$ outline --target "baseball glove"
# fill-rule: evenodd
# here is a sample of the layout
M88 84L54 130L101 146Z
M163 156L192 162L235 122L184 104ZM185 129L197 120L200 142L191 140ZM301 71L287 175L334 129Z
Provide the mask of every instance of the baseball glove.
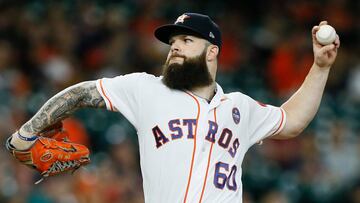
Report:
M6 147L9 152L19 161L24 164L39 171L42 178L34 184L40 183L44 179L50 176L57 175L69 171L73 172L82 166L88 164L90 161L88 148L85 146L80 144L72 143L66 140L52 139L54 138L38 136L36 140L32 146L27 150L18 150L10 144L11 138L10 136L6 142ZM16 137L17 132L14 134ZM56 134L53 134L54 137Z

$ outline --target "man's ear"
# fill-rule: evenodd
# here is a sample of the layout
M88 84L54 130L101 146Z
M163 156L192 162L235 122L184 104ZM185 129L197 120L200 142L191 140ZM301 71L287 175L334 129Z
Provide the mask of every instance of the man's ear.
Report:
M218 46L214 45L212 45L212 44L208 46L207 49L207 61L212 61L217 59L219 53L219 49Z

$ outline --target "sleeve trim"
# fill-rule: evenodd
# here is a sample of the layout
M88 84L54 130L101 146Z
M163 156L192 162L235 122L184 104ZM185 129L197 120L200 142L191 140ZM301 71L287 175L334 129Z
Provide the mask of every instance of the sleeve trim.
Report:
M285 125L286 121L286 114L282 108L280 108L281 112L281 119L280 124L279 126L271 136L275 135L281 131Z
M106 94L103 87L103 81L101 78L99 81L99 87L101 87L97 89L100 89L100 93L103 97L105 101L106 105L109 110L114 111L114 108L112 103L108 96Z

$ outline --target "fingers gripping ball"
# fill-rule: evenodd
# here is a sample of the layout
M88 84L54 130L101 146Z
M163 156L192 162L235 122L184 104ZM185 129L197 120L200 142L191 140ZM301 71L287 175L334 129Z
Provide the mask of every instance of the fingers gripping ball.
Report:
M336 32L334 28L332 26L328 25L321 25L319 29L316 33L316 38L318 42L322 45L326 45L331 44L335 41L336 37Z
M42 177L42 179L36 183L36 184L42 181L46 177L60 174L69 171L73 172L82 166L86 165L90 162L89 151L87 147L83 145L78 144L65 141L61 141L50 138L44 137L38 137L34 144L27 150L17 150L10 144L11 136L6 143L6 147L17 160L26 165L39 171Z

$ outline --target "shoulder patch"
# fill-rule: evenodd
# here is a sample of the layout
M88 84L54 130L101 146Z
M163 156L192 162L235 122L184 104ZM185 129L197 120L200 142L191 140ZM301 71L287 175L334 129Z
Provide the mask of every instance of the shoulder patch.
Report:
M240 120L240 112L238 108L236 107L235 106L232 110L232 114L233 120L235 123L235 124L239 124Z

